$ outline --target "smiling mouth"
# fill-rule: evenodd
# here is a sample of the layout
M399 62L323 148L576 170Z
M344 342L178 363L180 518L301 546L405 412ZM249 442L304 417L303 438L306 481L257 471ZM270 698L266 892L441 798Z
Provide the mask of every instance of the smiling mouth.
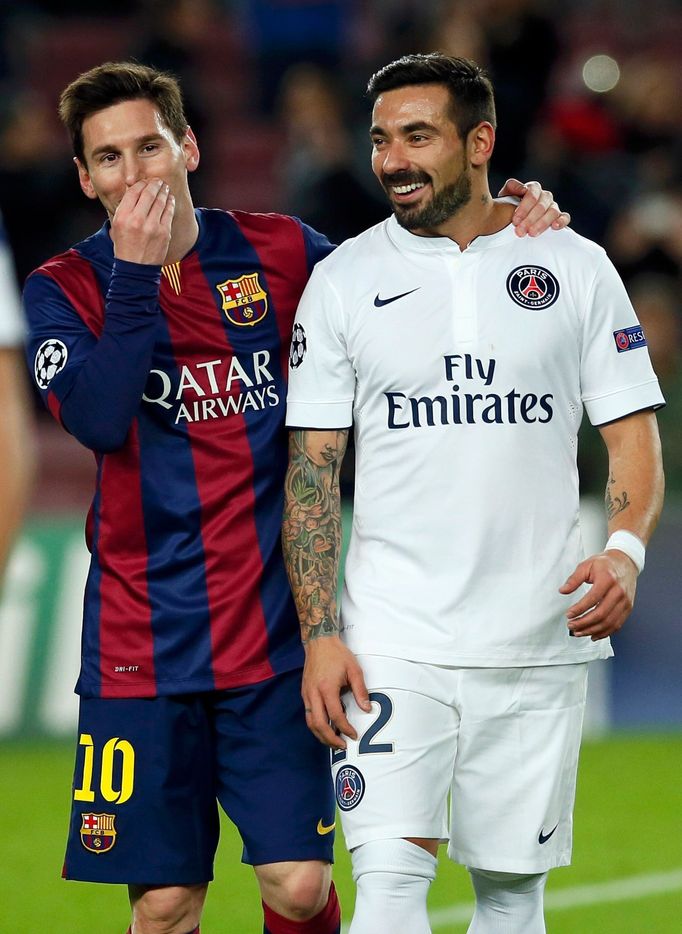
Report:
M390 198L397 205L402 205L407 206L420 201L422 194L427 187L429 183L428 181L413 181L400 184L390 183L387 186Z
M415 182L409 184L392 186L392 189L395 194L401 195L408 194L414 191L423 189L425 187L425 183L421 182Z

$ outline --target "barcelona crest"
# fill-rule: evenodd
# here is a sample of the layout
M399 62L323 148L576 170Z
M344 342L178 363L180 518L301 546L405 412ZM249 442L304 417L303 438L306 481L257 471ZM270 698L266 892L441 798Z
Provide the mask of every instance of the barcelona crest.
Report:
M215 286L222 297L222 308L229 320L234 324L240 326L251 326L262 320L266 315L268 306L267 295L261 286L258 272L244 275L234 280L228 280Z
M109 814L103 814L83 813L80 834L83 845L89 851L98 854L105 853L112 849L116 841L115 815Z

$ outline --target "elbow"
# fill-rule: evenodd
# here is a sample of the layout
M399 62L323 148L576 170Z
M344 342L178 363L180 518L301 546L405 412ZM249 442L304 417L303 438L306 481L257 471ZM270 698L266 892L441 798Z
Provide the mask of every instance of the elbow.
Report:
M84 424L72 425L64 420L64 427L83 445L95 453L106 454L114 453L124 447L128 436L129 426L117 426L98 424Z

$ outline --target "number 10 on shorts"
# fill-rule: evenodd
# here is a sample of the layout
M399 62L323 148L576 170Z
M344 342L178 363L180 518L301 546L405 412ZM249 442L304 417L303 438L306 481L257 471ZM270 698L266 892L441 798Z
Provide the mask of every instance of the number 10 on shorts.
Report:
M122 804L131 798L134 788L135 752L131 743L118 737L113 737L106 742L102 748L100 757L99 792L104 800L111 803ZM84 748L83 768L81 786L74 789L74 801L94 802L93 780L95 757L95 746L91 734L81 733L78 744Z

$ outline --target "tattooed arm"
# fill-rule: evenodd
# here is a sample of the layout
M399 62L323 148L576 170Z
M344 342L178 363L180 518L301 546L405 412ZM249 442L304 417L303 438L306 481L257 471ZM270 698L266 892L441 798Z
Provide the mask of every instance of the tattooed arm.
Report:
M646 545L656 525L662 506L664 485L660 443L655 414L651 411L643 411L618 420L602 427L600 431L608 450L609 472L605 498L609 535L618 530L623 530L636 534ZM591 556L581 563L560 589L561 594L571 593L584 582L592 584L591 590L567 610L569 630L575 636L590 636L593 641L604 638L621 628L631 611L634 601L638 569L630 557L616 549Z
M306 652L302 690L308 725L319 740L335 748L345 748L345 742L336 730L356 739L356 733L346 717L339 695L347 688L351 689L359 706L369 710L369 702L362 672L355 658L340 639L336 597L342 536L339 473L348 438L348 430L317 430L305 429L290 432L289 463L285 484L285 502L282 537L285 562L301 626L301 636Z

